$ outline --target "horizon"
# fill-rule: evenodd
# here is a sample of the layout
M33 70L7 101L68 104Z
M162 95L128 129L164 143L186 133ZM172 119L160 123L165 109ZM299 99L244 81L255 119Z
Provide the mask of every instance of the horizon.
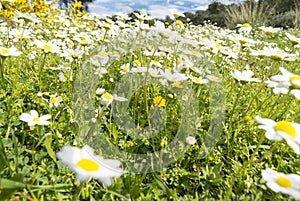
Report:
M196 0L160 0L144 1L128 0L95 0L95 1L87 4L89 13L94 13L100 16L100 17L111 16L119 12L125 13L129 13L135 10L139 10L144 9L151 15L155 18L164 19L167 15L171 16L171 13L167 10L172 9L176 9L180 12L184 13L185 12L195 12L198 10L205 10L209 7L207 6L212 3L212 0L200 0L202 1ZM241 0L220 0L219 2L226 4L237 3Z

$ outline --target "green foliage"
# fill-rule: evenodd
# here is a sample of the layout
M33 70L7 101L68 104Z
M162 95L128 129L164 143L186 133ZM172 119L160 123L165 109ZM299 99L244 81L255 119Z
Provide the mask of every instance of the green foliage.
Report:
M300 123L300 110L299 101L291 94L276 94L264 83L279 72L279 68L283 67L296 74L300 74L299 56L293 61L275 59L269 56L251 56L251 50L261 50L265 47L277 47L285 53L299 55L299 47L286 38L288 33L300 38L299 29L280 30L275 33L264 32L253 22L252 29L247 35L242 33L237 36L236 30L217 27L203 21L211 18L220 25L226 22L221 20L227 7L215 1L207 11L197 11L195 15L186 12L186 16L194 23L182 28L178 27L170 20L167 30L159 30L159 34L153 30L144 30L136 24L115 19L116 23L103 19L89 20L80 15L54 16L41 17L39 23L31 22L21 23L16 27L8 23L0 29L4 34L0 34L1 47L14 46L23 53L18 56L1 57L0 102L0 200L92 200L172 200L176 201L205 200L292 200L289 196L271 191L262 179L261 171L269 167L281 172L300 174L300 156L284 141L275 142L265 138L265 132L258 128L257 122L252 119L257 115L277 121L286 120ZM114 178L112 186L106 186L94 179L83 182L78 181L75 174L57 159L55 153L67 144L80 147L86 144L99 145L97 153L108 146L107 142L99 138L99 133L94 133L93 126L97 125L101 131L101 135L120 150L130 153L150 153L163 150L175 139L179 128L189 128L184 124L191 123L195 128L195 140L172 164L155 172L139 174L126 172L119 178ZM136 67L150 67L154 61L161 63L160 72L171 69L189 76L188 88L195 94L195 110L180 107L181 102L192 105L188 97L179 96L180 83L169 81L164 85L155 82L147 76L141 76L143 83L128 79L118 87L126 90L117 95L122 97L126 95L135 83L139 88L133 92L125 107L114 107L102 104L101 94L93 94L92 98L93 106L98 109L97 113L93 107L77 104L86 113L75 114L76 101L87 100L87 96L76 97L75 84L81 75L89 75L79 83L83 85L97 76L93 85L87 85L85 89L105 88L106 92L113 93L120 80L124 77L121 65L128 64L134 74L142 75ZM216 144L205 157L201 157L203 143L209 134L208 130L216 128L211 114L213 110L211 92L216 96L222 95L214 85L198 84L192 81L192 77L198 77L211 83L221 82L226 94L226 117L222 125L222 132ZM20 115L34 109L41 114L51 114L50 126L31 126L20 120ZM106 67L107 73L94 75L99 64L89 68L83 64L95 51L101 49L99 57L109 59L100 67ZM242 82L232 76L232 70L252 70L255 77L260 78L262 82ZM32 43L40 38L60 46L61 52L47 53ZM139 128L136 138L123 131L114 118L115 113L121 118L122 125L126 126L126 120L131 119L135 126ZM261 7L248 1L247 8L253 11L248 17L253 20L254 13L262 15ZM14 29L21 30L23 34L30 28L32 37L19 39L12 34ZM82 44L74 39L78 35L83 33L92 40L91 44ZM62 54L69 50L84 50L80 57L71 58ZM62 96L62 102L57 106L50 106L50 97L54 94ZM153 137L147 137L152 130L143 129L159 123L159 134ZM193 113L197 110L200 115L188 122L183 117L184 112ZM153 103L156 96L162 96L167 104L158 106ZM182 138L172 151L180 150L187 140ZM79 115L93 117L85 122L78 121ZM212 77L212 63L220 77ZM59 78L60 72L69 73L65 80ZM121 21L127 25L127 29L119 28ZM59 31L66 31L65 38L56 33ZM115 28L109 28L104 22L113 24ZM141 162L154 165L150 160ZM86 127L78 129L84 122ZM85 134L88 138L82 138L81 134ZM122 104L118 102L112 105L117 106ZM163 118L151 118L156 115ZM288 12L279 14L285 16Z

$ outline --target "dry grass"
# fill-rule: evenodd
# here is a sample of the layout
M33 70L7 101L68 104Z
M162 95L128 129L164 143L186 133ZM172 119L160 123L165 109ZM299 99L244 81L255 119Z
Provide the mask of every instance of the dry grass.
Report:
M294 0L295 9L294 7L295 14L294 27L296 28L300 28L300 2L298 0Z
M265 6L264 2L259 3L253 0L253 1L244 2L238 5L228 7L227 14L225 18L226 22L226 24L229 28L233 28L238 24L249 23L252 25L265 25L265 24L270 16L274 13L275 9L275 5L273 5Z

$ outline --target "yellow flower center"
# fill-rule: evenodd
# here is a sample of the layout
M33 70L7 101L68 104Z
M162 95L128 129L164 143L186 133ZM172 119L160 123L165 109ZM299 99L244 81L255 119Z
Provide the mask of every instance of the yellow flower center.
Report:
M89 159L84 159L84 158L80 160L77 164L78 166L86 171L90 172L99 170L100 169L99 164L94 161L93 161Z
M244 28L248 28L252 26L248 23L246 23L241 26Z
M64 75L65 78L70 78L70 73L69 72L65 72Z
M194 51L193 49L192 54L195 55L199 54L199 52L195 50Z
M182 28L183 26L184 28L184 25L182 21L180 20L176 20L175 24Z
M279 53L275 53L277 54L271 55L271 57L272 59L277 60L283 60L283 56Z
M141 65L141 62L138 60L134 60L134 63L137 65Z
M286 121L279 121L274 127L275 130L277 131L281 131L286 133L292 137L293 138L294 138L298 135L297 134L296 130L290 122Z
M51 99L51 103L53 103L53 104L57 102L57 98L56 97L52 97Z
M175 13L173 14L174 18L178 18L180 15Z
M75 7L80 8L84 5L81 4L83 3L79 1L75 1Z
M282 187L287 188L291 188L292 186L292 185L291 181L287 178L281 176L277 179L276 180L277 184L281 186Z
M16 34L16 38L20 39L21 37L22 39L22 34Z
M80 37L81 42L83 43L87 43L87 41L84 37Z
M166 39L170 37L171 36L164 32L159 32L159 34L161 37Z
M108 100L112 99L112 95L108 93L105 93L103 96L104 98Z
M274 32L270 31L265 31L265 34L268 35L273 35Z
M298 75L294 75L290 77L290 81L292 85L293 88L295 88L299 89L300 87L300 76Z
M266 57L267 56L265 52L263 51L259 51L258 53L260 57Z
M128 67L124 67L123 70L124 72L128 72L129 70L129 68Z
M106 21L103 25L104 28L107 29L111 29L112 27L113 26L109 23L106 23Z
M183 87L180 82L174 82L172 85L173 87L178 88L183 88Z
M71 58L78 58L78 55L74 53L70 53L68 56Z
M156 65L159 63L155 60L152 60L152 62L155 66Z
M2 52L4 54L9 54L9 50L5 48L5 50L3 47Z
M53 48L49 45L45 44L44 46L43 44L43 48L48 51L52 51Z
M197 77L194 77L193 80L195 83L200 83L201 81L201 79Z
M245 115L245 120L247 121L251 121L252 119L252 117L247 115L246 117Z
M162 106L166 106L166 101L163 97L159 96L156 96L153 100L154 105L157 106L161 107Z
M100 56L107 57L108 55L106 52L102 51L97 54Z
M38 117L36 117L34 118L33 119L34 122L39 122L40 120L40 118Z

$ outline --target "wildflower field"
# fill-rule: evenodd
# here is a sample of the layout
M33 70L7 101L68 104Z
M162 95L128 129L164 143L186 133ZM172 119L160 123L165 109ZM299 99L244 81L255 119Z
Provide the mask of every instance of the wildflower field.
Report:
M62 10L54 4L47 4L39 0L29 4L22 0L2 0L0 16L0 200L59 200L182 200L300 200L300 33L299 29L286 29L240 24L233 30L218 27L208 23L202 26L182 23L178 18L184 14L173 10L173 25L154 20L145 10L135 12L136 20L130 20L129 16L121 13L103 19L81 10L82 5L77 1L66 10Z

